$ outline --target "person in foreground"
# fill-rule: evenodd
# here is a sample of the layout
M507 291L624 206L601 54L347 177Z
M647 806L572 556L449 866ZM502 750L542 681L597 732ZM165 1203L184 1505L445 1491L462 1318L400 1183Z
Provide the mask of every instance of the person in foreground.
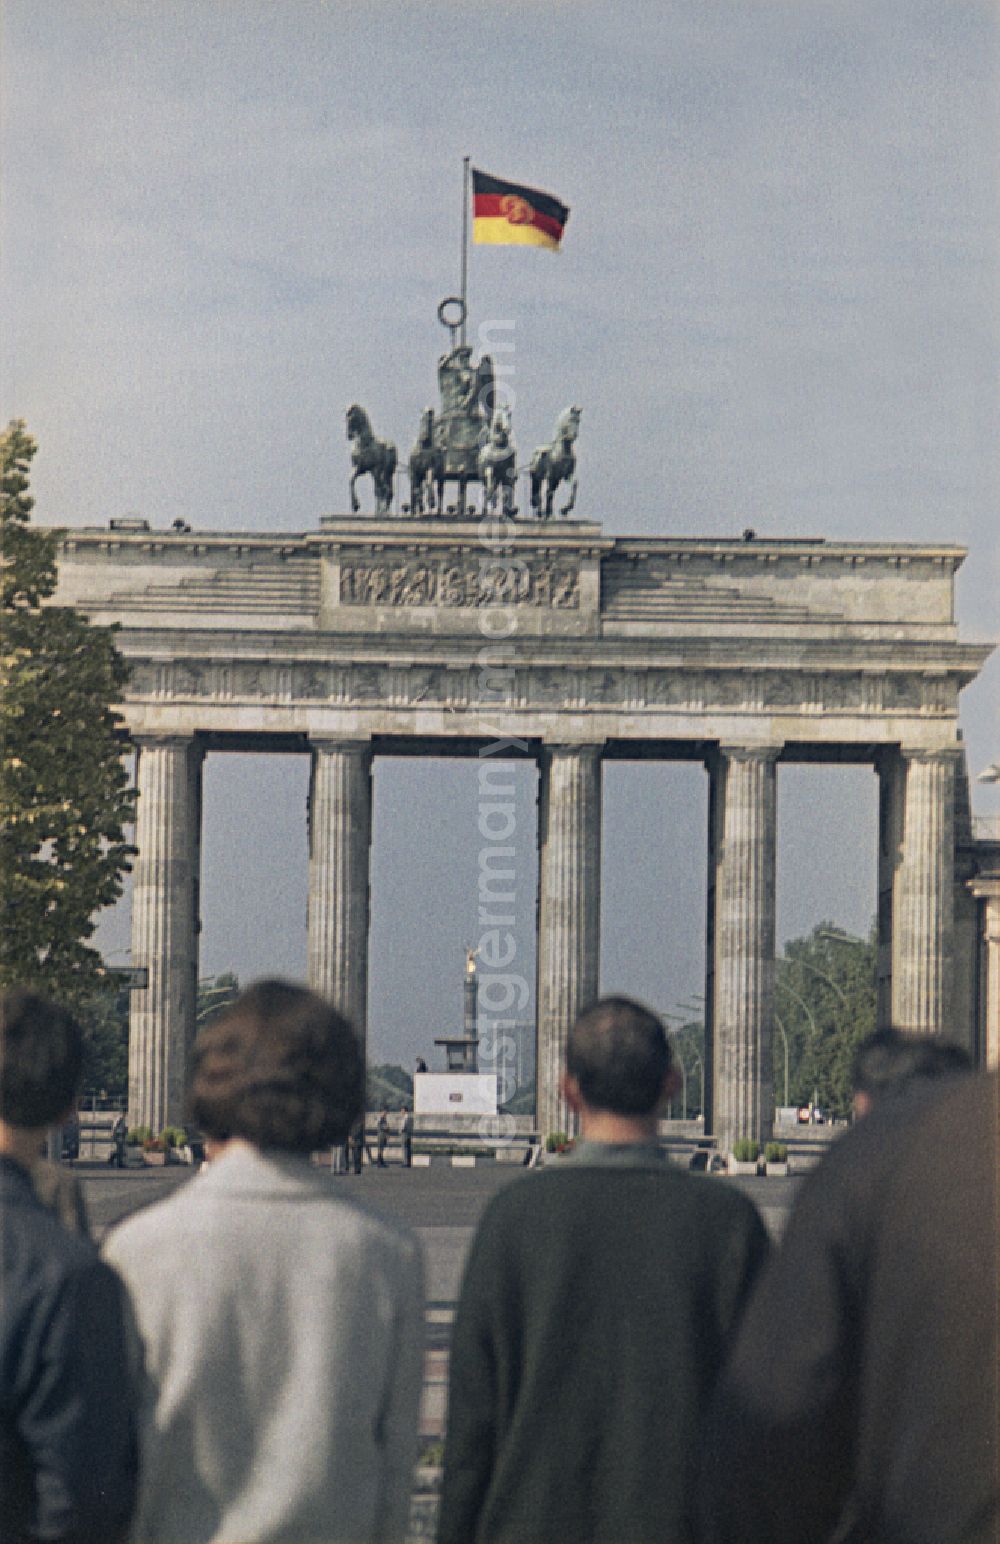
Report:
M853 1112L856 1119L864 1118L879 1104L911 1089L916 1082L956 1076L971 1070L972 1064L968 1054L960 1046L937 1035L908 1033L889 1027L874 1032L858 1043L852 1060L851 1077L853 1092Z
M1000 1366L998 1362L998 1161L1000 1150L997 1072L927 1083L878 1107L839 1142L804 1184L780 1250L764 1274L747 1312L712 1415L703 1484L705 1536L713 1544L818 1544L832 1537L864 1544L996 1544L1000 1536Z
M121 1285L84 1236L69 1231L39 1197L30 1175L48 1128L62 1122L73 1104L82 1068L83 1045L80 1029L68 1013L22 988L0 994L0 1445L0 1537L8 1544L44 1539L51 1544L112 1544L124 1537L134 1502L137 1462L134 1409L130 1393L125 1307Z
M608 997L584 1012L570 1031L563 1087L566 1100L581 1119L583 1138L571 1155L507 1185L485 1212L467 1265L452 1342L448 1425L439 1527L439 1544L647 1544L693 1540L699 1426L749 1288L767 1252L766 1234L752 1203L724 1183L672 1167L656 1143L658 1113L676 1086L666 1036L659 1018L632 1000Z
M403 1539L407 1518L422 1371L423 1272L417 1242L407 1230L354 1201L309 1159L310 1152L343 1142L362 1108L365 1066L350 1024L313 992L269 979L248 988L196 1041L189 1112L206 1137L207 1167L171 1197L129 1219L108 1236L104 1253L128 1284L142 1341L151 1394L143 1425L142 1468L136 1538L143 1544L384 1544Z

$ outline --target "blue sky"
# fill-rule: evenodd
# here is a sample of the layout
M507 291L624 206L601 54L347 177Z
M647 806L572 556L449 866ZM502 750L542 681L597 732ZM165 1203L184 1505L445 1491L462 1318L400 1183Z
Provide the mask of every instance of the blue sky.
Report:
M1 413L25 417L40 443L33 480L39 521L83 525L127 513L219 530L309 529L346 504L345 405L363 401L379 432L410 445L444 338L434 308L458 283L461 155L499 175L545 187L572 206L563 253L474 248L469 272L472 322L513 321L514 436L523 454L543 441L567 402L582 404L579 512L614 533L815 535L966 543L970 555L959 577L959 622L968 639L994 635L998 611L998 11L986 0L681 0L655 4L389 4L5 0L2 37L3 137ZM473 800L459 767L429 776L399 766L380 770L374 860L382 895L374 917L373 1042L398 1055L460 1012L461 947L474 925L451 810ZM616 770L608 779L604 980L669 1005L699 989L705 776L676 768ZM304 768L281 759L215 762L208 768L205 969L303 969ZM826 916L863 931L872 912L873 779L867 774L782 772L779 931L786 938ZM973 773L998 757L996 659L962 701ZM524 789L526 890L534 869L531 789ZM421 917L429 874L445 899L431 922ZM254 810L254 854L231 814ZM978 788L978 809L1000 808L995 791ZM258 908L233 896L266 896L267 927Z

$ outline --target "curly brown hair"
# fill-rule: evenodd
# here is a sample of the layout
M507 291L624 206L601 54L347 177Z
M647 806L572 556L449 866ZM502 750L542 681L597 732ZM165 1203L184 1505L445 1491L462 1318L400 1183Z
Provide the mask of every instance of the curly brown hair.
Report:
M251 985L204 1030L196 1042L188 1108L193 1121L208 1137L221 1140L239 1136L259 1147L304 1153L343 1142L363 1108L365 1079L364 1059L358 1039L349 1022L318 994L282 980L268 979Z

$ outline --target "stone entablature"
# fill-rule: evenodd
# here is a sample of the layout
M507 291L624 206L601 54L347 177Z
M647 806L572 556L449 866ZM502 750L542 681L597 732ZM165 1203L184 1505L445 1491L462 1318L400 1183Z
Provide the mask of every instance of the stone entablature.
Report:
M58 598L121 626L120 646L134 668L124 712L132 732L183 733L476 736L485 711L503 710L524 738L727 740L741 737L788 745L900 743L937 747L954 743L958 692L974 677L990 650L957 641L951 591L963 549L882 544L604 538L597 526L513 527L513 551L490 550L493 523L329 519L317 533L295 536L204 536L188 533L73 531L63 537Z
M454 711L494 701L513 711L612 709L617 712L736 712L751 714L788 709L805 716L854 714L935 718L954 716L958 682L942 671L847 669L796 673L790 680L787 666L730 669L589 666L580 660L532 664L518 659L505 668L501 685L485 692L480 679L481 667L463 660L441 662L419 657L395 663L373 653L370 663L323 660L284 664L269 654L244 661L235 656L221 664L209 653L201 656L174 657L170 663L136 660L129 686L129 702L252 703L260 701L289 705L334 704L435 705Z
M77 530L65 533L60 560L60 599L122 624L203 627L208 616L231 629L368 633L476 633L481 609L502 603L523 609L523 634L619 637L741 636L845 637L927 640L954 636L953 578L965 554L959 547L785 540L715 541L676 538L606 539L598 526L567 522L555 528L508 526L511 542L489 544L490 522L406 522L331 517L318 532L279 536Z

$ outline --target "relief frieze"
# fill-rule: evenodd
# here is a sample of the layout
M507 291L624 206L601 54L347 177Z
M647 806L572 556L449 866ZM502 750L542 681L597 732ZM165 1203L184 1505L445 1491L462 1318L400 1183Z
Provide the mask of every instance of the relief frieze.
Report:
M425 561L391 562L350 561L340 564L340 605L411 607L422 606L475 607L512 604L546 608L579 609L579 569L566 565L533 565L520 560L489 559L458 563L430 558Z
M908 713L939 714L954 711L956 686L950 675L924 672L823 671L599 667L582 664L521 664L505 658L476 665L415 663L216 661L179 659L165 664L139 660L132 666L127 696L133 700L183 701L321 702L338 706L382 706L406 709L425 705L467 710L488 704L541 709L679 710L690 714L710 711L866 714Z

